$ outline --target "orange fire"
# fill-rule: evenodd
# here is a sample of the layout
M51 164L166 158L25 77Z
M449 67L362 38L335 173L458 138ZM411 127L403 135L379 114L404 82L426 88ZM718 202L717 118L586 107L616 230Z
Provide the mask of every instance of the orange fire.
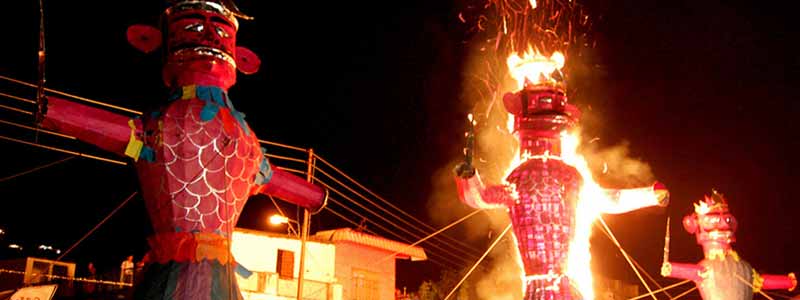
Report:
M510 55L507 59L507 65L511 75L518 82L518 89L522 89L527 85L538 85L547 84L554 85L559 82L551 75L555 72L560 71L564 66L565 58L562 53L557 51L548 57L533 48L529 47L529 49L520 56L517 54Z

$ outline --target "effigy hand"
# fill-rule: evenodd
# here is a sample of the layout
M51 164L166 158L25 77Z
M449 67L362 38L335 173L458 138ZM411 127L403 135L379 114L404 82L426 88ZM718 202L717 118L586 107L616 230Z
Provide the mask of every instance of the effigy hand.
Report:
M664 184L660 182L655 182L653 186L653 190L658 200L658 206L662 207L666 207L669 203L670 197L669 198L670 195L668 190Z
M454 169L454 172L458 177L463 178L470 178L474 176L476 172L475 168L472 166L470 162L467 161L459 163Z

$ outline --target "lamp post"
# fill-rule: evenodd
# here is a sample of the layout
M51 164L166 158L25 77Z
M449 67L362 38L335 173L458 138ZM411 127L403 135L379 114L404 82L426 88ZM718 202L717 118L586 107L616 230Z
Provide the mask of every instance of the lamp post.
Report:
M297 292L297 299L302 300L304 273L305 266L304 265L305 260L306 244L307 238L309 233L310 223L310 213L308 209L304 209L303 220L301 231L301 254L299 265L299 270ZM308 149L307 174L307 181L312 182L313 178L314 164L315 162L313 148Z

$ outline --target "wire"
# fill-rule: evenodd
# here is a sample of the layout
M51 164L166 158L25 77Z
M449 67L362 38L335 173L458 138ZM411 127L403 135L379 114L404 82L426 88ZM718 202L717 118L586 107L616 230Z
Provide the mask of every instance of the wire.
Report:
M391 230L390 230L378 223L371 223L383 231L396 237L402 241L408 243L412 243L408 239L401 235ZM363 219L369 219L345 205L342 204L333 197L328 197L329 202L340 206L351 213ZM453 266L461 267L464 264L455 262L450 258L440 254L434 252L430 252L448 263ZM445 253L450 253L446 251L438 248L436 249L444 252ZM432 244L433 246L437 245Z
M60 91L47 88L44 88L44 91L49 92L78 100L97 105L115 109L127 112L138 115L142 115L142 112L135 110L94 100ZM33 88L37 88L37 85L29 83L2 75L0 75L0 79L8 81Z
M39 129L34 127L24 125L8 121L2 120L0 120L0 123L30 130L40 132L42 132L53 135L69 139L75 140L78 138L68 135L67 135L52 131L43 129Z
M127 165L128 163L121 161L101 157L82 153L68 150L61 149L56 147L48 146L16 139L0 135L0 139L6 140L23 144L33 146L50 150L69 154L81 157L89 158L106 162L122 165Z
M308 150L303 148L288 145L270 141L264 140L259 139L258 141L263 144L273 145L289 149L300 151L306 153L308 152Z
M94 227L63 253L55 260L59 261L63 258L82 242L84 240L95 231L116 213L120 209L138 194L138 190L129 196L109 214Z
M33 115L33 113L22 109L20 109L13 107L4 105L0 105L0 108L21 113L28 115Z
M319 169L318 171L353 193L357 195L382 211L399 220L405 224L427 235L427 232L419 229L419 227L408 222L404 219L390 212L384 208L376 204L337 180L323 170ZM382 215L376 213L350 198L347 197L348 200L383 220L411 235L416 239L420 239L420 236L410 232L404 227L395 224L388 220ZM452 247L463 254L470 256L474 259L475 255L472 254L458 247ZM330 189L344 196L344 194L329 185L325 185ZM325 184L321 180L320 183ZM315 177L318 181L320 179ZM446 242L445 245L449 245Z
M411 236L415 239L420 239L420 236L409 231L384 217L384 216L373 211L343 194L336 189L327 184L323 181L318 180L318 182L327 188L337 193L347 200L363 209L368 212L376 216L380 219L387 223L388 223L403 232ZM456 258L465 262L469 262L467 259L461 256L458 256L452 253L447 250L443 249L437 244L429 243L432 246ZM337 203L339 206L345 206L341 204ZM330 201L334 199L329 198ZM374 225L378 223L373 222ZM457 247L452 249L458 249Z
M12 95L0 92L0 96L2 96L13 99L21 101L32 104L36 104L36 101L25 98Z
M31 169L0 179L0 182L4 182L8 180L34 172L48 167L62 163L73 158L74 158L74 156L70 156L60 160L43 165L35 167Z
M349 176L326 160L322 157L315 153L316 158L349 180L357 186L364 190L374 197L381 201L387 205L398 211L407 217L419 223L424 227L432 231L436 229L432 226L431 226L399 208L390 202L383 198L353 179ZM449 240L462 246L466 249L474 251L475 253L479 253L473 249L473 247L456 239L450 237L446 235L442 235Z

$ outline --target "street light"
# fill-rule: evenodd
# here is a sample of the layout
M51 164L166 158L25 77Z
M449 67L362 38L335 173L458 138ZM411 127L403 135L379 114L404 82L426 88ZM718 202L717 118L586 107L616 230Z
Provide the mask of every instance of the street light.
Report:
M297 224L295 225L300 226L298 222L287 217L282 215L276 214L275 214L269 217L269 223L273 225L287 224L289 233L295 233L293 234L297 235L297 231L292 227L292 223Z

